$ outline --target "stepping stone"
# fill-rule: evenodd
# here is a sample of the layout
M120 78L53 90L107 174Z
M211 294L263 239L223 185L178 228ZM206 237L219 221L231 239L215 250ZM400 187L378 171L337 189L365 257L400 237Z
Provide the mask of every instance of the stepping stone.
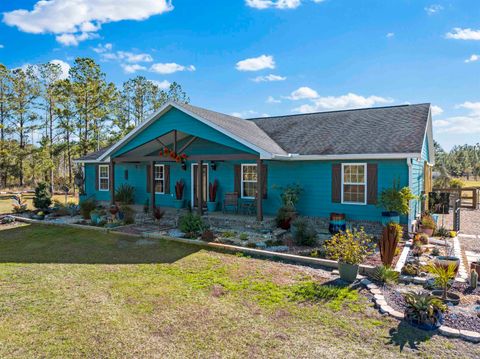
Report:
M384 300L382 300L378 299L380 300L375 300L375 304L379 307L386 306L388 306L387 302Z
M367 285L367 288L370 289L378 289L378 286L372 283L371 283Z
M476 342L480 342L480 333L472 331L464 330L460 330L460 335L465 339L469 341Z
M384 296L380 294L375 294L374 297L375 300L385 300Z
M383 313L390 313L388 312L393 311L393 307L392 309L389 305L381 305L380 308L380 312Z
M393 311L389 313L392 316L397 319L404 319L404 313L394 310Z
M443 326L443 325L439 327L439 332L443 335L447 336L448 337L459 337L460 335L460 330L445 326Z
M370 292L375 295L381 295L382 293L380 289L372 288L374 289L370 289Z

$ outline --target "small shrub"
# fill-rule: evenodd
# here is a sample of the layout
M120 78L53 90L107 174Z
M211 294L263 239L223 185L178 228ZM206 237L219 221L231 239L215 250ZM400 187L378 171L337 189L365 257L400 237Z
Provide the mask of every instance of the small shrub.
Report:
M420 257L423 253L423 250L420 244L419 246L415 245L412 250L412 255L416 257ZM415 242L418 243L420 242Z
M133 224L135 221L135 213L134 209L129 206L125 205L124 205L120 207L120 210L123 214L124 218L123 220L125 224Z
M451 281L455 278L456 272L456 264L451 264L446 267L432 264L427 266L427 271L433 275L435 285L442 288L443 294L442 298L445 300L447 297L447 292Z
M295 228L295 232L294 239L296 244L299 245L310 246L314 246L317 242L317 233L313 227L306 219L302 218L298 218L291 224Z
M221 236L224 238L232 238L236 236L236 233L233 231L226 231L222 232Z
M359 231L357 230L341 232L333 236L326 244L327 254L329 258L345 263L352 264L358 264L364 261L366 257L374 252L375 245L372 241L372 237L366 234L362 227Z
M396 247L394 254L395 257L399 255L400 255L401 251L402 250L398 247Z
M215 237L213 231L207 229L205 230L204 230L201 236L201 239L204 241L209 242L214 241Z
M132 186L128 184L121 184L117 190L116 191L115 195L115 199L119 202L123 204L132 204L134 203L135 195L135 187Z
M27 204L26 200L24 200L21 194L17 196L14 196L13 199L13 205L12 203L14 213L22 213L26 211L27 209L28 204Z
M421 223L422 227L429 229L433 229L433 231L436 227L436 224L432 216L428 215L424 215L421 219Z
M245 241L249 239L249 237L247 233L241 233L239 237L240 240Z
M372 276L375 280L379 281L388 285L394 284L398 282L399 277L399 273L389 267L387 267L382 265L377 267L376 267L374 272Z
M188 238L195 238L199 236L206 228L206 226L200 216L196 214L190 212L183 216L179 220L179 229L188 235L187 239Z
M448 230L444 227L440 227L436 230L435 234L436 236L443 237L450 237L450 231Z
M416 233L413 239L413 245L416 246L427 245L429 242L429 236L423 233Z
M461 180L457 178L452 178L449 183L449 187L458 189L464 187L464 182Z
M450 231L449 233L449 237L452 238L456 237L457 236L457 232L455 231Z
M440 251L439 248L435 247L434 247L431 252L431 255L434 256L438 256L440 255Z
M416 276L419 274L419 267L411 263L406 263L402 268L401 272L403 275Z
M95 200L93 199L88 199L86 200L81 202L80 205L80 213L83 218L87 220L90 219L90 212L94 210L96 208L97 204Z
M35 207L35 208L44 210L48 208L52 203L51 196L51 194L48 188L48 184L44 182L40 182L35 189L35 195L33 199L33 203Z
M378 206L384 209L389 212L397 212L402 215L407 215L410 209L409 205L410 201L416 198L411 191L409 187L400 188L398 181L394 181L393 187L383 190L380 195L378 203Z
M406 303L405 318L408 322L419 325L425 325L435 327L439 325L442 314L447 310L447 306L437 297L433 296L428 293L410 292L403 295Z
M252 242L248 242L246 245L246 247L250 248L254 248L258 247L256 245L256 243Z

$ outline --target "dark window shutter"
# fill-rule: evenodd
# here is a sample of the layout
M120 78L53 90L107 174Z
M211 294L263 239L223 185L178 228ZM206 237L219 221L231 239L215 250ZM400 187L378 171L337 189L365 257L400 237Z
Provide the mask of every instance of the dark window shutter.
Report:
M263 193L263 199L267 199L268 187L267 179L268 177L268 170L267 165L262 165L262 172L261 177L262 181Z
M332 202L335 203L340 203L341 201L341 164L332 164Z
M170 165L164 165L164 193L166 194L170 194Z
M376 204L377 202L378 184L378 165L376 164L367 164L367 204Z
M127 180L128 180L128 174L129 176L128 170L125 170L124 173L124 179Z
M234 165L234 192L236 192L240 198L241 194L241 165Z
M95 165L95 190L98 191L99 189L99 165Z
M146 181L147 181L146 185L146 189L147 193L150 193L151 191L151 165L147 165L146 168Z
M112 188L114 185L114 167L111 163L108 168L109 172L109 176L108 180L109 190L112 190Z

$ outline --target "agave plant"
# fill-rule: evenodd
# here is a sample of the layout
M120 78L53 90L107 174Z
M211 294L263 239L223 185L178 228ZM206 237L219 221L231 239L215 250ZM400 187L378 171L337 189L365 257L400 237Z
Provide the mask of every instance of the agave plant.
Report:
M441 324L444 312L447 311L447 307L440 298L434 296L428 293L416 292L411 291L405 294L404 297L407 307L405 310L405 319L413 324L422 326L435 327L439 326Z
M397 283L399 278L399 273L397 272L393 269L390 267L381 265L376 267L374 272L372 276L374 279L378 281L386 284L389 285Z

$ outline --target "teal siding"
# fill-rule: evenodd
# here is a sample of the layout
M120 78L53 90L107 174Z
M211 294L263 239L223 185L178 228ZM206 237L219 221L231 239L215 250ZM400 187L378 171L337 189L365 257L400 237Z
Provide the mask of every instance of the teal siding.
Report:
M336 203L331 202L331 179L332 164L341 162L325 161L266 161L268 168L267 184L268 188L268 197L264 202L264 212L268 215L274 215L280 206L280 190L273 187L284 186L294 183L300 184L304 190L298 205L300 215L326 217L332 212L341 212L346 214L348 218L356 220L367 220L376 221L380 219L382 209L374 205L356 205ZM117 188L123 183L127 183L136 187L136 196L135 200L137 204L144 204L146 200L150 198L150 194L146 192L146 163L138 164L116 164L115 183ZM379 161L367 161L367 163L378 163L378 189L379 193L385 188L390 188L395 180L400 180L400 186L408 186L408 168L405 160L381 160ZM170 190L171 194L156 194L156 204L160 206L171 206L174 195L175 182L181 179L186 183L184 197L189 202L191 198L191 163L187 162L187 170L183 171L180 164L168 162L170 169ZM242 163L241 161L231 161L227 162L218 162L216 171L211 170L209 161L209 181L218 180L219 186L217 201L221 202L225 192L232 192L234 188L234 165ZM109 192L95 192L94 177L95 173L93 165L87 165L87 196L93 196L99 200L109 200ZM129 172L128 180L124 180L124 172L127 168ZM253 163L253 161L243 161L243 163Z
M432 162L431 161L429 157L429 145L427 136L425 136L424 141L422 147L421 155L422 159L428 162Z
M142 144L153 140L158 137L175 129L182 132L194 135L237 150L249 153L256 154L253 150L227 136L224 134L199 121L179 110L172 108L159 119L156 120L140 132L129 141L114 152L113 157L118 156L135 148Z
M429 162L429 150L428 139L426 135L422 146L421 159L416 159L412 160L412 182L410 186L413 194L417 196L416 200L411 201L411 206L410 219L413 220L418 217L421 213L421 199L422 193L424 189L424 166L425 162Z

